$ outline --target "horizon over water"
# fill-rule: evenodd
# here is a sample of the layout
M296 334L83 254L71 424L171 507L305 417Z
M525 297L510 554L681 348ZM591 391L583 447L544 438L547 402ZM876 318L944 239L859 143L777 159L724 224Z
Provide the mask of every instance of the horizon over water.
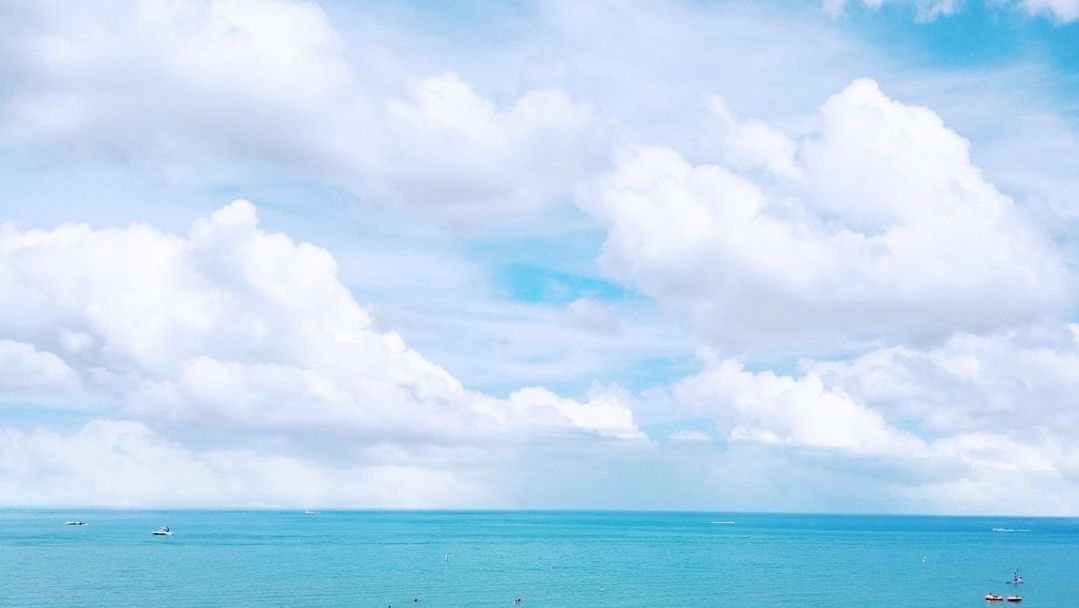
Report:
M713 605L877 608L897 605L944 607L982 606L985 593L1009 594L1012 569L1020 568L1027 582L1018 588L1025 608L1063 608L1079 597L1079 518L1032 517L609 511L564 511L196 510L12 508L0 510L0 605L28 607L89 606L235 606L488 607L510 606L518 596L526 607L581 606L643 608ZM160 539L149 534L160 526L170 526L176 535ZM87 526L63 526L72 518L88 522Z

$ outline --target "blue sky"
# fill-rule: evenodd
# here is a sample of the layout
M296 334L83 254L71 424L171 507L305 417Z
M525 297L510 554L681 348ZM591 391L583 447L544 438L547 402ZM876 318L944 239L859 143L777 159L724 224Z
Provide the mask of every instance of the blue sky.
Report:
M281 0L163 0L90 6L0 4L0 324L0 503L203 506L650 508L1069 514L1079 513L1079 453L1070 445L1079 417L1071 400L1079 374L1075 270L1079 180L1079 4L1073 0L579 3L355 3ZM1001 500L993 491L1002 479L1023 490ZM156 470L192 481L162 488Z

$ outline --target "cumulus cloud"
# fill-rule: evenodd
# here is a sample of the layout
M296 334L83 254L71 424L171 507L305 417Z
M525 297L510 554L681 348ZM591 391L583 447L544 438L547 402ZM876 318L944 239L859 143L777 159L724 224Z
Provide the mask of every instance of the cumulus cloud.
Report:
M884 96L873 80L857 80L824 103L815 134L793 143L778 131L757 123L741 124L727 114L722 115L733 141L723 149L756 172L739 172L717 164L692 164L671 148L640 146L626 152L617 170L584 193L582 204L608 231L599 262L608 274L681 309L721 348L803 347L826 335L829 345L869 338L911 339L944 336L958 329L982 330L1063 312L1072 300L1072 285L1064 262L1052 241L1036 229L1010 199L988 183L970 162L967 141L951 130L929 109L907 105Z
M9 8L0 49L6 86L0 102L0 136L4 143L37 150L52 163L69 157L105 158L161 172L218 173L218 159L229 159L227 172L267 165L290 172L295 178L330 180L364 197L422 209L424 214L464 221L526 215L572 188L579 176L606 161L607 122L589 105L575 100L559 88L538 88L499 103L483 96L454 72L415 75L377 46L352 48L343 40L317 4L287 0L155 0L151 2L121 2L92 7L46 2Z
M0 391L12 393L28 391L42 391L47 392L77 388L79 383L77 374L59 357L53 353L38 351L33 345L6 339L0 339Z
M408 347L397 333L375 329L371 316L337 279L334 258L325 250L259 229L254 205L240 200L195 223L187 235L168 234L142 223L119 229L94 230L84 225L66 225L50 231L21 231L9 224L0 228L0 289L8 306L0 320L1 354L26 369L38 369L40 381L81 381L90 390L115 398L140 419L290 432L318 431L385 441L408 437L452 439L485 434L578 431L620 437L641 437L626 406L613 392L584 403L560 398L539 388L525 389L502 401L466 389L452 375ZM21 376L2 375L3 389L21 388Z
M959 334L934 347L924 349L902 346L875 349L849 361L810 361L803 364L808 371L822 378L828 385L840 387L876 409L896 419L913 420L926 430L938 434L988 434L1012 436L1021 441L1066 443L1067 437L1079 432L1079 416L1072 398L1079 386L1079 328L1074 324L1046 322L986 335Z
M1075 506L1079 500L1079 450L1074 449L1069 437L1063 444L1044 438L1031 438L1005 431L997 433L964 433L934 442L934 449L941 458L951 458L963 464L963 474L921 484L913 484L896 488L896 496L926 506L922 509L960 513L989 513L1012 514L1017 513L1070 515L1075 513Z
M0 144L12 165L52 163L96 174L102 163L128 165L135 175L221 184L250 171L261 190L267 175L406 207L418 216L478 222L531 215L607 165L612 130L629 139L679 145L629 148L615 172L582 190L581 205L608 230L603 270L666 303L716 350L699 372L639 397L601 384L577 400L530 384L537 375L577 383L592 373L663 383L691 344L644 311L581 297L563 308L488 301L467 310L461 296L483 290L481 270L446 266L444 282L410 278L398 307L416 306L416 282L430 317L411 324L359 304L337 275L339 255L260 229L253 206L237 202L177 233L146 224L100 229L74 223L43 231L0 226L0 404L105 407L109 418L62 431L35 427L49 419L16 409L0 431L0 501L29 504L459 507L486 506L807 509L1075 513L1079 457L1070 440L1079 429L1071 402L1077 374L1074 326L1036 320L1068 317L1073 286L1057 246L970 161L969 145L932 111L887 98L871 80L852 83L806 122L803 110L859 73L878 73L906 96L926 100L983 145L978 120L1000 132L999 116L1034 112L1044 123L1011 120L1005 154L976 155L1007 192L1032 193L1063 217L1069 208L1067 122L1024 106L1052 74L1016 81L1014 72L902 76L891 61L799 9L778 16L748 5L539 3L527 28L506 16L488 48L453 49L459 39L438 30L436 44L416 30L379 32L346 7L287 0L120 1L91 7L45 1L0 8ZM369 288L411 272L399 254L419 245L412 266L434 267L442 254L394 232L395 246L355 262L345 282ZM805 359L794 372L767 371L728 351L864 352L847 360ZM471 390L429 356L459 372L482 359L488 383L514 386L498 396ZM1073 0L1029 0L1011 5L1066 23L1079 9ZM950 0L911 0L917 19L931 20L961 8ZM646 442L641 419L659 395L664 443ZM26 202L8 213L38 227L56 218ZM881 7L884 0L828 1L825 8ZM706 111L703 143L688 133ZM740 117L732 108L751 108L768 120ZM700 97L719 81L727 98ZM408 328L409 342L385 327Z
M669 389L669 398L690 411L713 418L730 440L830 448L859 453L907 453L919 450L925 445L917 437L890 426L878 412L862 405L840 390L826 388L820 378L812 373L797 379L767 371L754 373L746 370L738 361L729 359L710 363L702 373L682 379Z
M673 416L711 420L730 445L747 444L799 450L789 455L836 471L882 469L895 497L916 510L992 513L1072 513L1079 490L1079 453L1072 440L1079 428L1074 401L1079 375L1079 326L1046 322L986 335L959 334L931 348L900 346L876 349L849 360L805 360L796 374L748 371L738 360L705 357L703 370L647 396L679 411ZM1001 494L1000 486L1023 488L1021 492Z

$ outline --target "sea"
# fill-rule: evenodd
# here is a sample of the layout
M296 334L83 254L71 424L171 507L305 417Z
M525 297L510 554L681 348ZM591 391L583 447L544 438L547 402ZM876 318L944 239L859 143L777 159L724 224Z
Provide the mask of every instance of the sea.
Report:
M74 510L0 509L0 607L229 607L512 608L518 598L525 608L801 607L808 608L984 607L986 593L1022 595L1022 608L1065 608L1079 606L1079 520L1046 518L815 515L736 513L570 512ZM1007 584L1017 567L1025 580L1021 586ZM174 535L156 538L150 532L167 525ZM86 526L64 526L65 520L84 520Z

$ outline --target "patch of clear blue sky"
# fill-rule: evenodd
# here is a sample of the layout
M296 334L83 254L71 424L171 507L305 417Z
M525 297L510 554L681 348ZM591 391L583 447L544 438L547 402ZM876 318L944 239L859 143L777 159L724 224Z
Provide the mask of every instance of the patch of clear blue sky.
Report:
M454 239L456 244L444 243L484 269L497 295L511 301L535 304L563 305L581 298L590 298L606 302L641 302L647 299L634 289L603 277L595 263L604 238L603 232L597 227L582 223L568 230L535 235L507 234L470 234L466 231ZM301 183L283 186L279 184L260 192L252 192L246 188L218 187L223 203L234 198L248 197L255 201L267 228L285 231L295 238L320 244L333 250L335 245L343 247L350 234L355 238L380 239L379 230L389 228L393 239L394 228L373 218L377 225L368 225L363 209L372 209L338 188ZM319 218L326 210L316 208L313 203L332 207L332 218ZM293 214L303 217L305 221L280 221ZM423 246L424 238L420 235L415 246Z
M979 0L961 1L958 12L926 22L917 21L914 7L904 3L886 3L879 10L867 9L853 4L844 18L837 20L837 25L848 35L875 47L887 50L902 64L951 69L971 69L998 68L1012 64L1038 65L1059 77L1054 81L1059 93L1065 95L1079 91L1079 21L1067 24L1057 22L1045 15L1031 16L1016 6Z
M530 264L509 264L501 267L496 273L498 285L509 299L518 301L563 303L582 298L589 298L604 301L625 299L631 292L626 288L615 283L578 274L572 274Z
M672 379L681 378L700 371L700 359L695 355L688 355L673 357L651 357L638 360L625 371L625 376L620 379L620 384L631 391L639 392L652 387L668 384Z
M1046 14L1030 15L1015 2L987 0L959 0L957 12L920 22L914 2L886 2L879 8L867 8L856 0L850 2L843 17L832 19L819 10L820 0L766 0L751 3L709 0L686 0L685 4L718 11L743 9L764 12L788 13L795 10L806 17L832 21L843 32L874 47L887 49L903 63L909 62L923 67L956 68L998 67L1003 63L1021 62L1041 64L1070 77L1061 83L1069 92L1079 89L1075 76L1079 73L1079 21L1064 25ZM486 46L501 37L514 35L514 26L536 17L538 3L520 0L496 3L470 1L447 3L428 0L415 0L406 3L377 1L367 5L367 9L443 38L451 38L460 43ZM331 0L326 7L331 14L341 9L349 10L350 4Z
M593 277L563 272L538 264L526 263L512 263L499 266L496 274L497 286L504 296L512 300L531 303L546 303L565 304L584 297L602 301L614 301L640 298L639 294L616 283Z
M52 430L74 431L90 420L110 416L123 416L122 408L113 403L82 401L78 403L69 403L71 409L55 407L52 403L43 405L35 402L34 397L18 398L8 398L0 397L0 424L28 427L36 427L47 423Z
M602 230L583 220L572 229L537 235L486 236L472 239L466 247L467 256L488 269L496 290L501 296L513 301L542 304L565 304L581 298L590 298L605 302L622 301L642 301L646 298L630 287L603 277L596 264L605 236Z

